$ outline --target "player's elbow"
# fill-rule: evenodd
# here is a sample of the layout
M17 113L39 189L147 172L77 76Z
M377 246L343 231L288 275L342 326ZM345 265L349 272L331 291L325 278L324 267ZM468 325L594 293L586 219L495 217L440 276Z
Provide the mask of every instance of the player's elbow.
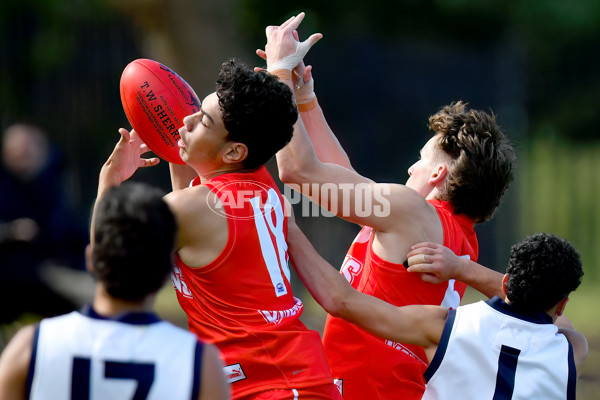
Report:
M330 290L328 294L328 300L322 304L323 308L327 311L327 313L334 317L340 318L344 318L350 316L351 310L349 299L351 298L351 292L347 289L354 290L348 286L349 287L335 287Z
M289 184L295 184L312 183L322 172L322 167L323 163L317 158L315 154L285 154L277 153L277 162L280 180L284 183Z
M278 165L279 173L279 177L282 182L286 184L301 184L303 180L302 166L289 162L279 162Z

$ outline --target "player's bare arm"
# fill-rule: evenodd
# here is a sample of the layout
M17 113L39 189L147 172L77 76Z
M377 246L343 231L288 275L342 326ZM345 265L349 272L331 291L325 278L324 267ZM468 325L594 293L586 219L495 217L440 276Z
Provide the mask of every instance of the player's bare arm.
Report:
M559 333L564 334L571 345L573 349L573 355L576 368L578 376L581 372L586 360L589 353L589 348L587 340L583 334L579 332L574 329L567 328L563 328L559 327Z
M230 399L230 390L229 386L223 378L223 368L224 366L217 349L214 345L207 343L204 344L201 378L202 385L198 400L226 400Z
M375 297L361 293L352 288L345 278L333 267L319 255L312 245L290 216L288 223L288 236L290 256L293 264L299 276L317 302L330 314L336 317L342 318L380 337L404 343L409 343L419 345L425 348L428 356L433 356L443 329L447 313L446 308L435 306L418 306L396 307Z
M443 242L442 227L436 211L421 194L412 189L400 184L375 183L354 171L335 164L323 163L317 157L305 131L302 127L303 122L298 120L294 136L289 144L277 153L280 179L339 217L351 222L372 227L378 232L374 247L377 254L381 257L392 262L401 263L405 260L411 244L426 240Z
M174 191L164 196L176 218L178 225L178 234L176 249L182 261L191 267L200 268L215 260L227 244L228 236L228 227L227 218L215 212L209 206L212 193L208 187L203 185L200 185Z
M412 246L408 256L409 272L420 273L423 280L433 283L439 283L447 281L449 279L456 279L474 288L489 298L497 296L505 300L505 294L501 291L503 274L493 270L466 258L459 257L446 247L438 243L424 242Z
M353 171L335 164L324 163L318 158L301 119L297 121L292 141L277 154L280 179L309 197L324 208L342 218L360 225L367 225L382 233L379 240L394 243L402 242L410 244L423 240L442 240L440 223L434 209L415 191L403 185L377 184ZM291 68L293 62L299 62L304 53L316 42L313 35L303 42L297 42L293 33L301 21L303 13L278 27L267 27L267 44L266 49L268 69L276 73L283 67ZM403 262L409 249L389 246L388 251L394 255L378 254L391 261ZM282 73L280 78L293 88L292 73ZM431 227L422 228L422 220L433 221ZM443 180L443 173L434 179ZM390 239L382 238L389 233Z
M312 66L305 66L302 61L294 70L293 73L298 75L298 80L295 85L294 90L300 116L304 124L311 142L320 161L327 163L333 163L349 169L353 169L347 154L328 124L322 109L317 100L314 90L314 80L312 76Z
M0 400L20 400L26 398L26 381L32 352L35 329L35 325L28 325L18 331L6 347L0 357Z
M318 102L314 90L314 80L312 76L312 66L305 66L303 61L292 70L293 88L296 102L300 116L304 123L310 140L320 161L327 163L333 163L349 169L353 169L347 154L328 124L324 116L323 111ZM258 48L256 52L263 60L267 60L266 52ZM294 30L294 37L298 40L297 32Z
M589 353L589 346L586 337L581 333L577 331L571 321L562 311L555 319L555 325L557 325L561 334L565 335L567 339L570 343L573 349L574 360L578 375L580 374Z

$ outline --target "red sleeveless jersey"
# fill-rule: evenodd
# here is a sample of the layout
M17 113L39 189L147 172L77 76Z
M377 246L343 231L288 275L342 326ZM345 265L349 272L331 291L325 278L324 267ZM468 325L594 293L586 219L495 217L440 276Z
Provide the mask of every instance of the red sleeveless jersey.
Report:
M423 373L428 365L424 349L418 346L398 343L379 338L344 320L328 316L325 326L323 342L336 384L343 392L344 400L385 399L421 400L425 387ZM341 272L357 290L379 298L397 306L416 304L426 304L443 305L449 308L457 308L466 288L464 283L452 280L441 284L433 284L422 281L419 274L409 273L403 265L384 261L372 251L373 233L371 228L364 227L353 242L342 265ZM431 204L435 206L443 227L444 244L458 255L467 256L476 262L478 254L478 244L473 226L473 220L463 215L455 215L447 202L432 200Z
M210 264L201 268L190 268L176 255L176 266L172 276L179 303L187 315L190 330L201 339L217 345L225 360L227 376L232 388L234 399L271 389L291 389L332 383L332 378L319 333L307 329L299 319L303 309L303 303L293 296L289 274L287 244L287 218L284 214L283 199L272 178L264 166L252 173L231 173L218 176L204 183L212 190L208 199L201 198L197 201L208 201L211 209L227 218L229 233L228 241L222 253ZM197 177L193 185L201 183Z

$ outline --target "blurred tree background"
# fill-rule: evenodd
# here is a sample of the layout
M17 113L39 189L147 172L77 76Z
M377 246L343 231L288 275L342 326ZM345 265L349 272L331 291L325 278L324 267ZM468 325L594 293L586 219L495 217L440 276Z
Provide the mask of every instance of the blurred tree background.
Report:
M64 151L71 169L68 185L83 215L88 215L94 199L99 168L116 142L118 127L128 125L120 103L118 84L122 70L133 58L152 58L172 67L193 86L201 99L213 90L219 64L234 56L249 65L263 65L253 51L264 46L264 27L281 22L301 10L307 13L299 35L320 32L325 36L309 53L306 63L313 64L317 95L330 123L359 172L375 180L403 183L427 136L426 121L438 108L455 100L466 100L472 107L493 111L518 150L517 177L493 220L478 227L482 264L502 270L507 262L510 245L529 234L542 231L555 233L572 241L581 253L586 273L584 289L591 294L598 283L600 256L600 216L599 145L600 65L600 3L596 0L531 0L522 2L457 0L383 0L367 2L355 0L306 1L294 3L266 0L11 0L0 2L0 123L3 128L22 117L39 121ZM336 218L306 217L298 221L320 252L338 267L357 228ZM154 169L139 171L135 177L169 190L168 168L165 163ZM597 332L600 328L585 316L579 319Z

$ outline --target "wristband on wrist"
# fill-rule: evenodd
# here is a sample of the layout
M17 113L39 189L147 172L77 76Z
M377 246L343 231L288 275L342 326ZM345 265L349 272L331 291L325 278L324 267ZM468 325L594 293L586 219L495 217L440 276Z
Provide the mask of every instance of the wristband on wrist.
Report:
M317 106L317 101L316 97L313 97L310 101L306 103L298 104L297 105L299 112L305 112L309 111L313 109Z

